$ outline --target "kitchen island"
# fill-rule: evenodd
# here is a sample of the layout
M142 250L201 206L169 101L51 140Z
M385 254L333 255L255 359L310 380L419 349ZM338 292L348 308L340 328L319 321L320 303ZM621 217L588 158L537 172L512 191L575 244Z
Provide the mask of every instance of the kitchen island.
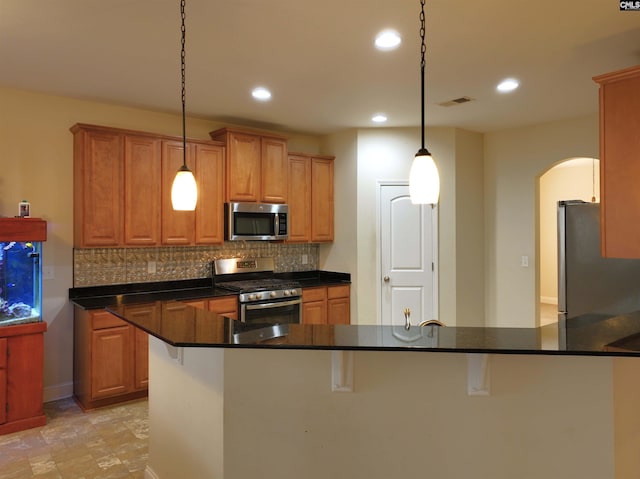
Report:
M149 344L149 397L150 439L147 478L201 477L235 479L253 478L355 478L422 477L428 472L432 477L529 478L550 477L627 478L621 471L638 469L637 449L640 445L627 413L640 398L635 357L619 358L614 362L609 356L639 354L628 350L607 350L606 345L634 335L635 315L610 319L604 330L619 332L606 337L606 344L585 340L598 320L568 326L564 344L545 340L544 328L470 328L291 325L276 331L271 324L264 332L247 331L236 321L201 310L193 309L193 325L207 323L209 328L192 328L190 321L164 326L162 320L147 322L127 317L116 303L107 309L152 335ZM472 386L477 379L482 387L474 392ZM568 341L579 332L581 341ZM568 351L566 344L583 348ZM589 395L588 405L581 399Z

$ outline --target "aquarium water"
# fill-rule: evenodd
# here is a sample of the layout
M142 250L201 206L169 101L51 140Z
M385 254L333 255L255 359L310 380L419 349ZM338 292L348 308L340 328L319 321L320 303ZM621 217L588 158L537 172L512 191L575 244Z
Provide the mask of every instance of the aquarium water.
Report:
M41 283L40 252L40 242L0 242L0 324L19 322L29 322L40 318Z

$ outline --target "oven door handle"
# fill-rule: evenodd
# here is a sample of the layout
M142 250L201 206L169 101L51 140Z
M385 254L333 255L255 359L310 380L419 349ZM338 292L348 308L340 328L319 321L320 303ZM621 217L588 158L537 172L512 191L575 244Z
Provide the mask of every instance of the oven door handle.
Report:
M295 300L266 303L254 304L249 304L245 305L246 310L251 310L264 309L285 306L289 306L296 305L301 303L301 299L297 299Z

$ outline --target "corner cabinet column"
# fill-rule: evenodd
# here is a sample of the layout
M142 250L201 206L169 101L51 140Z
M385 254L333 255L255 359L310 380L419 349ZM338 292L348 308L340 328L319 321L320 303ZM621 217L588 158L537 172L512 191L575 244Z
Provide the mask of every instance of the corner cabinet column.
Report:
M640 258L640 190L637 185L640 170L640 65L634 67L594 77L594 81L600 85L599 95L600 117L600 136L601 232L601 250L604 257L633 258Z

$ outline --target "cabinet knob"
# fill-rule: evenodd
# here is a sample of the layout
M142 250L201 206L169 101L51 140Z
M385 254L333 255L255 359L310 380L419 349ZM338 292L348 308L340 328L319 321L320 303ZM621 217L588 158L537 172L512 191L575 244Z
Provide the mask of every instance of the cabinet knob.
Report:
M383 278L384 282L388 282L390 281L390 277L388 276L384 276Z

